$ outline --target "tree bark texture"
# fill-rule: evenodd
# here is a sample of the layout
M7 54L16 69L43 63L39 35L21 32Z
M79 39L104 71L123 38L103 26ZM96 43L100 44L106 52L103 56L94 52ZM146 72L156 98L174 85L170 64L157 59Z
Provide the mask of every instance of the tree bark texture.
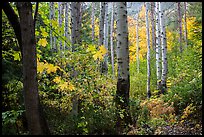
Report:
M92 2L92 14L91 19L92 17L92 23L91 21L92 25L92 43L94 43L95 35L95 4L96 3Z
M185 26L184 32L185 30L184 35L185 47L189 46L188 45L187 31L187 27L186 14L186 2L184 2L184 28Z
M182 43L182 19L181 15L180 2L178 2L178 17L179 31L179 40L180 48L180 52L184 51L183 50Z
M33 135L48 134L50 133L45 118L44 118L42 109L40 105L38 89L37 76L37 69L36 52L35 35L34 22L32 14L32 6L30 2L19 2L18 1L17 6L19 12L20 20L20 24L22 40L23 52L23 82L24 100L25 104L26 116L30 133L31 134Z
M150 77L151 73L150 68L150 40L149 27L148 12L147 2L145 2L145 12L146 24L146 28L147 42L147 97L150 98L151 97L150 84Z
M81 33L80 32L81 27L80 22L80 9L81 5L80 2L71 2L71 39L72 47L72 51L75 51L76 49L76 45L79 45L81 43L80 36Z
M131 123L131 119L129 107L129 93L130 85L129 66L129 55L128 36L128 32L127 13L127 6L126 2L117 2L115 3L116 7L116 25L117 45L117 51L118 71L118 79L117 83L116 100L116 106L118 111L117 114L117 118L116 129L118 133L119 134L127 125ZM121 113L123 117L124 116L122 119L121 115Z
M155 6L156 18L156 67L157 83L157 89L159 90L161 87L161 69L160 65L161 61L161 52L160 54L161 50L160 52L161 43L160 28L159 11L159 7L158 2L155 2Z
M166 34L164 19L164 10L162 10L161 2L159 2L159 10L161 14L160 15L160 20L161 36L161 40L162 56L162 70L161 85L161 92L163 95L166 90L167 86L166 87L167 71L167 49Z
M155 52L156 43L155 36L155 20L154 16L155 18L154 14L155 4L154 2L151 2L151 11L150 9L151 12L150 13L151 17L150 15L151 19L152 33L152 48Z
M113 78L115 78L115 73L114 69L115 71L114 66L114 45L113 40L114 26L114 2L112 2L112 8L111 19L110 34L110 39L111 53L111 58L112 72Z

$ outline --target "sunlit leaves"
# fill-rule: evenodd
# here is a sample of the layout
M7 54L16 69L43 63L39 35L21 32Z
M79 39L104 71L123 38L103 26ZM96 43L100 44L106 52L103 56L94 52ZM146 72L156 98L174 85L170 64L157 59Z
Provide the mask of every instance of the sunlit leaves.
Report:
M20 52L16 52L13 54L14 60L16 60L20 61Z
M105 55L108 51L105 47L104 45L103 45L99 47L99 51L96 52L93 56L94 60L100 59L98 60L103 60L103 59Z
M62 82L61 81L61 78L59 77L55 77L53 80L53 82L58 83Z
M39 62L38 60L37 65L37 72L40 73L42 73L45 69L48 75L49 74L53 72L54 74L59 68L59 70L63 70L58 66L54 66L53 64L50 64L46 62L45 63L43 62Z
M57 29L58 27L58 22L55 20L51 20L52 26L53 28Z
M38 43L40 45L44 47L48 44L46 39L44 38L43 38L39 40Z

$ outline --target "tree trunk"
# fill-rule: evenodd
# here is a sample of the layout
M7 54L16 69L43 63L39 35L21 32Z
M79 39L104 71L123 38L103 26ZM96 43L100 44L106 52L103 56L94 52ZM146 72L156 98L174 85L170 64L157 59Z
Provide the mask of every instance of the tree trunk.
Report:
M108 31L109 26L108 19L108 2L105 2L105 11L104 26L104 45L107 50L108 50L108 40L109 34L108 36L109 32L108 34L109 29ZM108 53L106 53L106 55L104 57L104 61L102 63L102 73L106 74L107 76L108 69L108 65L107 67L108 63Z
M62 25L62 2L58 2L58 21L60 29L61 29ZM64 49L62 47L62 40L59 40L60 50ZM60 36L62 33L60 30L59 32Z
M179 40L180 48L180 52L184 51L183 50L182 43L182 20L181 15L180 2L178 2L178 17L179 31Z
M105 10L105 2L100 2L100 15L99 30L99 46L103 45L104 43L103 44L104 40L104 24Z
M147 42L147 97L150 98L151 97L150 84L150 77L151 73L150 68L150 41L149 26L148 15L148 11L147 2L145 2L145 6L146 12L145 10L146 24L146 28Z
M159 10L161 14L160 15L160 20L161 36L161 40L162 56L162 70L161 85L161 92L163 95L166 91L167 85L166 87L167 71L167 55L166 57L167 51L167 46L166 37L166 33L164 21L164 10L161 9L161 2L159 2Z
M184 28L185 26L184 32L185 30L184 35L185 46L187 49L188 44L187 33L187 27L186 14L186 2L184 2Z
M70 41L69 34L69 27L68 29L69 25L68 26L69 22L69 2L66 2L65 5L65 25L64 32L65 30L64 35L66 37L66 41L64 43L64 49L68 49L68 47L67 42Z
M150 11L151 15L150 13L151 17L150 15L151 19L152 31L152 48L155 52L156 43L155 38L155 24L154 13L155 5L154 7L154 2L151 2L151 11L150 9L151 13Z
M80 2L71 2L71 39L72 47L72 51L75 51L76 49L76 45L80 44L81 43L80 36L80 28L81 30L80 25L81 27L80 22L80 9L81 5Z
M139 32L138 34L139 27L138 29L139 21L139 12L136 16L136 44L137 54L136 52L137 56L137 73L139 73L139 62L140 64L139 59Z
M161 40L160 36L161 38L160 33L160 26L159 13L159 9L158 2L155 2L155 6L156 12L155 10L156 14L156 70L157 74L156 72L157 76L157 89L160 90L161 86L161 70L160 66L161 58L160 51L161 53L160 49L161 45L160 40Z
M129 66L129 56L128 37L128 33L127 14L127 6L126 2L116 2L116 21L117 45L117 50L118 70L118 79L117 83L116 100L116 106L118 111L116 114L117 119L116 126L117 133L120 134L124 128L128 126L131 122L131 119L129 107L129 93L130 85Z
M23 52L23 82L24 100L25 104L26 116L28 122L28 126L30 133L30 134L35 135L46 134L50 134L45 118L44 118L42 109L40 105L38 90L37 75L37 67L36 54L35 35L34 22L32 14L32 6L30 2L18 2L17 5L18 10L20 18L20 24L22 40Z
M111 23L110 30L111 28L110 33L110 39L111 53L111 57L112 71L113 78L115 78L114 63L114 49L113 40L114 26L114 2L112 2L112 8L111 19Z
M95 33L95 22L94 24L95 18L95 4L96 3L92 2L92 42L94 45Z

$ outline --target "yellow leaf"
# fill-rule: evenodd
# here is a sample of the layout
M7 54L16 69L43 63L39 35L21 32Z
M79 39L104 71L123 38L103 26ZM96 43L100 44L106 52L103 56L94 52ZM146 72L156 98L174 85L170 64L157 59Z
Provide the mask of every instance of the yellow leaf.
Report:
M47 37L48 35L49 34L45 31L43 31L42 34L43 37Z
M52 80L56 83L60 83L61 82L61 78L60 77L56 77Z
M76 89L75 88L70 82L68 89L72 91Z
M43 46L44 47L48 44L45 38L43 38L39 40L38 43L38 44Z

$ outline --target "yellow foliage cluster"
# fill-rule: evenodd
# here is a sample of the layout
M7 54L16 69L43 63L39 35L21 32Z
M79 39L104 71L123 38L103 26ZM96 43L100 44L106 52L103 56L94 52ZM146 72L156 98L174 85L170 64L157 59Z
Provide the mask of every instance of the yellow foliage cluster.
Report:
M147 106L147 107L150 112L151 119L152 118L165 118L165 116L175 115L174 114L174 112L173 101L170 106L167 102L166 104L163 100L156 98L158 99L154 99L146 100L140 104L141 106L142 107Z
M105 55L108 51L105 47L106 46L102 45L99 47L99 51L96 52L93 56L94 60L100 59L98 60L103 60L103 59Z
M184 119L188 118L190 114L192 114L195 110L195 105L194 107L192 103L186 107L183 112L183 115L181 117L182 120L181 123L184 122Z
M63 70L58 66L54 66L53 64L50 64L45 61L45 63L43 62L39 62L39 59L37 62L37 72L41 74L45 69L48 75L49 74L53 72L54 74L57 70L58 69L62 71L65 71Z

